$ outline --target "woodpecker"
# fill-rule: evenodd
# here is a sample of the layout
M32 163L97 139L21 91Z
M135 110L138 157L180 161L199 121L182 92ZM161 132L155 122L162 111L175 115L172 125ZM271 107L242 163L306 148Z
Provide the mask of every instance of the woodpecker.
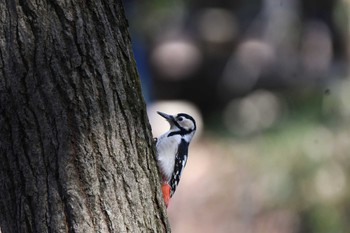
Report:
M169 115L161 112L157 112L158 114L166 119L170 125L170 130L161 135L156 141L157 159L157 164L161 174L162 178L162 192L166 207L168 207L169 202L175 191L180 180L182 172L186 164L188 157L188 148L192 138L194 136L196 129L196 123L194 119L189 115L184 113L180 113L176 115Z

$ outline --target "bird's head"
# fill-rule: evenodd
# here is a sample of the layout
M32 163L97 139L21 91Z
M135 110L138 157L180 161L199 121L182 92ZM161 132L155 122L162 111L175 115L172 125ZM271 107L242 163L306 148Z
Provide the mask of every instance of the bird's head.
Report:
M194 118L189 115L184 113L180 113L176 115L171 115L161 112L156 112L163 117L169 122L170 126L170 131L171 131L175 132L173 134L177 133L178 134L183 135L192 134L195 132L196 128L196 123L194 119Z

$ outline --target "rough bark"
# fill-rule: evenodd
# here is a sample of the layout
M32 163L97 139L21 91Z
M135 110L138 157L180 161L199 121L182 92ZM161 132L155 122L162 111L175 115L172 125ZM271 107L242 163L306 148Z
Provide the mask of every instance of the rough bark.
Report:
M153 141L146 113L127 29L127 23L120 0L1 0L0 5L0 206L0 233L36 232L170 232L159 187L159 179L154 159Z

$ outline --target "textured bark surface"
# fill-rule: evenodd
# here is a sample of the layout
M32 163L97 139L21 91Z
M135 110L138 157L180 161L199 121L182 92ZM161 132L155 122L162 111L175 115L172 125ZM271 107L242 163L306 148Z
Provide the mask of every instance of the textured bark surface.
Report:
M1 0L0 5L0 206L0 233L36 232L165 232L170 231L160 191L159 180L154 159L153 141L132 53L121 0L49 0Z

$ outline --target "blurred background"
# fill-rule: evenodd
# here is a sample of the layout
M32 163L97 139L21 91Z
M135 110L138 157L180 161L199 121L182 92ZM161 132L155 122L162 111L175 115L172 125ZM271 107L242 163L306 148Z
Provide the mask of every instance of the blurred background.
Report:
M170 222L174 233L223 233L227 232L250 233L335 233L350 232L350 126L349 31L350 0L154 0L125 0L124 4L129 22L133 48L155 138L168 129L168 125L155 111L162 111L172 114L183 112L193 115L199 126L196 136L190 147L190 156L179 186L168 208Z

